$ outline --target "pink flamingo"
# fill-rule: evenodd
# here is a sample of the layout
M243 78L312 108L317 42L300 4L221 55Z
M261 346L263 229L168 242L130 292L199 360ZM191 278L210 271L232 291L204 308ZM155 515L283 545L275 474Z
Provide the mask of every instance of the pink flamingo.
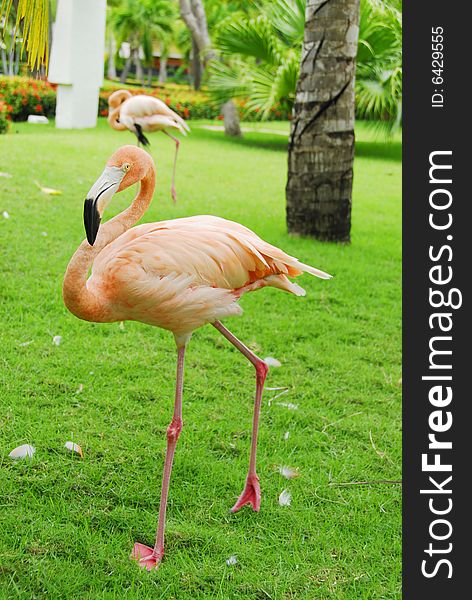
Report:
M109 112L108 121L115 130L123 130L127 129L136 135L138 142L146 146L151 144L142 131L148 132L161 131L173 140L176 146L173 168L171 190L171 194L175 204L176 198L175 179L177 156L180 144L180 140L167 131L169 129L179 131L185 136L190 129L186 122L175 112L168 107L164 102L154 97L146 95L133 95L127 90L118 90L109 96Z
M270 286L301 296L305 294L303 289L287 279L307 272L323 279L331 278L328 274L304 264L264 241L244 226L215 216L198 216L132 226L144 215L152 199L155 186L155 168L151 157L136 146L123 146L110 157L103 172L88 193L84 208L84 220L87 237L79 246L68 265L63 286L63 298L68 309L79 318L94 322L110 322L134 320L167 329L174 334L177 350L177 375L173 418L167 430L167 446L163 476L157 533L154 548L138 543L134 545L132 557L149 570L159 565L164 553L164 536L166 509L172 465L176 444L182 429L182 395L185 351L192 332L205 324L211 324L252 363L256 372L256 384L249 468L244 489L231 510L235 512L248 503L257 512L260 506L260 488L256 468L257 435L262 394L268 366L225 327L219 319L242 313L238 301L244 293ZM100 227L102 216L113 195L140 181L140 189L130 207ZM93 267L92 274L88 279L89 267Z

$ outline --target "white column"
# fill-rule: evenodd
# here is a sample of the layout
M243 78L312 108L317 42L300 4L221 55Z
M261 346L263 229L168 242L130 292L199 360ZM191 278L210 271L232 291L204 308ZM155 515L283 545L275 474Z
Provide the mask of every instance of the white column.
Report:
M58 0L56 21L54 27L48 78L50 82L58 84L56 113L56 128L92 128L96 126L99 92L103 79L105 43L106 0Z

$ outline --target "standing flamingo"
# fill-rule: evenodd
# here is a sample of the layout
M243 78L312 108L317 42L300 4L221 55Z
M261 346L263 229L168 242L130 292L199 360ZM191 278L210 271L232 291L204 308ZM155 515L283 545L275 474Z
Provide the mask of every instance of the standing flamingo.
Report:
M109 96L109 113L108 120L113 129L120 130L127 129L136 135L138 142L146 146L150 145L149 140L144 136L143 131L147 132L162 131L175 142L176 146L173 168L171 191L174 204L176 200L175 179L177 156L180 144L180 140L168 132L167 129L176 130L186 135L190 129L186 122L175 112L168 107L164 102L154 97L146 95L133 95L127 90L118 90Z
M215 216L198 216L132 226L143 216L151 202L155 186L155 169L151 156L136 146L124 146L117 150L108 161L103 172L88 193L84 208L84 220L87 239L81 243L68 265L63 286L64 301L68 309L79 318L94 322L138 321L170 330L174 335L177 348L177 375L173 418L167 430L167 447L163 474L159 516L154 548L135 542L132 557L149 570L159 565L164 553L164 535L166 508L174 452L182 427L182 399L184 359L187 344L194 330L210 323L252 363L256 371L256 386L249 468L244 490L231 510L235 512L248 503L257 512L260 506L260 488L256 468L257 435L262 394L268 366L226 328L219 319L242 313L238 301L244 293L268 286L276 287L299 296L306 294L303 289L287 279L307 272L324 279L331 278L328 274L304 264L264 241L244 226ZM140 190L129 207L100 227L101 218L114 193L121 191L140 181ZM88 279L89 267L93 267L92 274Z

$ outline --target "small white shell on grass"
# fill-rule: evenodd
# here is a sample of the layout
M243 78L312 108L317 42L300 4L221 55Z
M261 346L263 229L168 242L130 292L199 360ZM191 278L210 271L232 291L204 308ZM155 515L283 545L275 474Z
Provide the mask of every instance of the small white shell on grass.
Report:
M41 236L46 237L48 236L48 233L46 231L42 231L41 234Z
M19 446L14 449L9 453L9 457L13 459L22 459L27 457L31 459L36 450L33 446L28 444L23 445Z
M290 506L291 504L291 500L292 498L290 492L287 490L283 490L279 496L279 497L278 501L280 506Z
M54 345L59 346L61 344L62 340L62 336L58 335L55 335L52 340Z
M5 219L9 219L10 217L9 213L7 211L3 211L2 215Z
M287 466L279 466L278 468L281 475L287 479L292 479L296 478L300 476L298 469Z
M280 361L272 357L267 357L262 360L270 367L275 367L277 368L282 366Z
M78 453L82 459L83 457L83 451L81 447L77 444L70 441L68 441L64 444L65 448L72 452Z
M236 555L231 555L226 561L226 565L228 566L232 566L238 563Z
M288 430L286 433L285 431L283 438L284 436L284 440L287 441L289 439L290 433Z

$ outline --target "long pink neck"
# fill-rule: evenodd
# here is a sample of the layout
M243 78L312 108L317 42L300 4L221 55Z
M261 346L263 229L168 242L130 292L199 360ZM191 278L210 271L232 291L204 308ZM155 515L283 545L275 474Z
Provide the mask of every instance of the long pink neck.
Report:
M130 206L125 210L100 227L96 240L93 247L85 240L81 243L69 262L63 282L63 297L65 305L75 315L84 320L96 322L108 322L108 310L99 297L87 288L88 275L95 258L102 250L136 223L145 213L152 199L155 186L155 171L152 167L141 181L140 190Z

